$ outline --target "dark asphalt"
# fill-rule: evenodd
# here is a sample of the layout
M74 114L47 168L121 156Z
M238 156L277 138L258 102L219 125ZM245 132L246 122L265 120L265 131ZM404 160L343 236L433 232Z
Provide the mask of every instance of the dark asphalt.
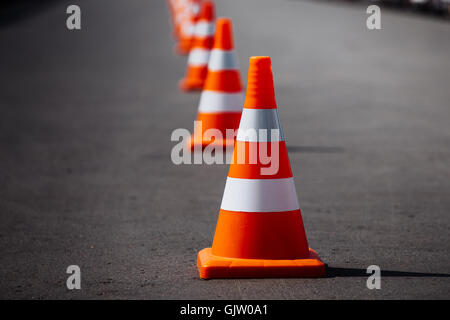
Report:
M65 28L65 9L70 2L56 2L37 13L0 27L0 298L61 299L95 298L196 299L450 299L450 22L398 11L382 10L382 31L367 31L365 6L322 1L218 1L218 15L232 17L235 24L237 48L244 80L250 55L271 55L273 63L277 100L309 243L330 267L328 279L199 280L195 263L198 250L211 245L228 166L175 165L170 162L171 132L176 128L192 129L199 96L178 93L177 84L185 70L185 58L173 55L173 42L169 35L168 12L165 1L78 1L82 11L82 31L71 32ZM65 268L73 263L81 266L82 290L67 291ZM380 290L367 290L365 269L374 263L384 271Z

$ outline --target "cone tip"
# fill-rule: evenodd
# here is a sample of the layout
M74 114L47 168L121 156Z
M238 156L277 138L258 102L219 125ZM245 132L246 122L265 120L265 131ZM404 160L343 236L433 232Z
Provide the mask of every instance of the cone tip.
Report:
M231 50L234 48L234 44L232 30L232 22L230 18L224 17L222 17L217 19L216 24L216 30L214 46L215 49Z
M215 14L214 3L211 1L204 1L203 4L202 9L199 16L199 19L212 20L214 19Z
M217 22L217 27L231 26L231 18L225 17L219 17L218 19L217 17L216 24Z
M264 108L269 109L276 108L276 105L272 72L271 59L269 56L252 56L249 61L248 77L247 84L247 91L244 108Z
M251 67L255 67L259 69L264 68L271 67L271 58L268 56L252 56L251 58L250 56L249 65Z

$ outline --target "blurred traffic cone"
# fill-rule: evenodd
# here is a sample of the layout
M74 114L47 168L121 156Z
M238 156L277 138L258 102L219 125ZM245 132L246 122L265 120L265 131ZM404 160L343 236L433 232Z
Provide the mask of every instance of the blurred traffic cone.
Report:
M321 277L325 275L325 266L314 250L310 249L308 245L287 152L280 126L274 93L271 63L270 57L251 57L249 66L247 88L247 93L234 151L233 160L230 166L212 247L201 250L198 255L197 264L201 278L256 278L279 277ZM268 174L266 166L257 150L262 148L268 150L272 157L272 161L277 161L277 170ZM274 130L277 134L263 134L264 130ZM247 161L256 156L257 162ZM238 161L243 154L246 161ZM247 133L254 130L255 135Z
M180 89L187 91L202 90L207 73L207 68L210 55L214 40L214 29L215 11L213 2L209 1L205 1L202 5L202 10L195 26L193 44L189 56L187 64L187 69L185 78L180 81Z
M178 9L176 15L175 30L178 40L176 48L176 52L181 55L186 55L190 52L192 45L194 34L194 30L195 26L200 10L200 6L201 0L178 0Z
M229 146L233 147L234 143L234 137L226 139L226 129L231 129L236 130L239 126L243 104L243 99L242 84L233 42L232 21L228 18L218 18L216 25L216 31L213 49L209 59L207 75L199 103L197 121L201 121L201 129L194 130L194 134L191 138L189 143L192 150L198 144L203 148L210 144L223 146L225 148ZM212 128L218 129L222 134L223 139L214 139L212 142L210 137L204 137L203 133L207 130Z
M184 2L187 0L168 0L168 3L170 11L172 30L172 34L175 39L178 40L180 32L181 24L181 18L183 14L184 8Z
M172 0L174 15L174 32L177 39L178 41L181 36L181 31L182 25L185 20L187 16L188 12L187 10L188 6L187 7L188 0ZM177 45L178 47L178 42Z

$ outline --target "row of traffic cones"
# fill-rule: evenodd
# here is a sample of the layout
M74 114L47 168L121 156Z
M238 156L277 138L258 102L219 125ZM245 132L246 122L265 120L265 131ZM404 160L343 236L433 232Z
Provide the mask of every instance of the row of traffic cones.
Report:
M201 278L255 278L278 277L321 277L325 275L325 266L315 251L309 248L302 219L287 151L279 120L275 97L271 61L270 57L250 57L245 102L243 98L243 88L234 48L232 22L230 18L219 18L214 25L214 4L207 0L169 0L175 28L178 20L175 8L190 8L195 4L200 6L199 14L194 18L195 24L189 55L186 77L179 86L184 90L202 90L197 120L202 121L202 130L194 130L195 134L190 140L189 148L194 149L198 143L202 148L211 143L224 147L235 145L222 201L212 247L201 250L198 255L197 264ZM219 129L225 138L227 129L238 129L235 139L211 140L203 138L203 132L210 128ZM267 163L261 156L261 149L266 150L277 162L276 171L268 172ZM260 130L277 131L277 135L260 134ZM248 130L254 130L257 135L247 135ZM246 161L238 161L243 153ZM180 33L177 41L184 41Z

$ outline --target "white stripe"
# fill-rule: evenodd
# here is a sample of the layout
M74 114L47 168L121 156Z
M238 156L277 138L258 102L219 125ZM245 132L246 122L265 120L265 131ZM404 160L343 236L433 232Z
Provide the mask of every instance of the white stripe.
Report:
M204 90L201 95L198 111L202 113L228 112L241 112L243 107L243 92L235 93L226 93L211 91Z
M238 69L238 63L236 55L234 50L228 50L214 49L211 51L211 55L208 66L209 70L213 71L226 70L234 70Z
M207 65L209 60L210 52L209 50L208 50L196 48L191 50L189 56L188 61L188 65Z
M199 37L203 37L212 36L214 35L215 25L214 23L210 23L205 21L197 22L197 23L195 27L195 35Z
M275 179L240 179L228 177L226 184L221 206L221 209L232 211L253 212L279 212L290 211L299 209L298 201L294 182L293 178Z
M182 33L187 36L193 36L194 34L195 29L195 25L189 21L187 21L182 24Z
M284 137L282 132L278 115L277 109L250 109L244 108L242 114L239 128L237 136L238 141L260 142L279 141L283 141Z

